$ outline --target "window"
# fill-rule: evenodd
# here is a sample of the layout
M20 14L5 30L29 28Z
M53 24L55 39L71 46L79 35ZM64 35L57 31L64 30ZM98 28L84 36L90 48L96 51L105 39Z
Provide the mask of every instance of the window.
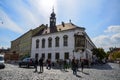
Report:
M42 48L45 48L45 39L42 39Z
M76 37L76 47L80 47L80 46L81 40L80 42L80 37Z
M52 38L50 36L48 39L48 47L52 47Z
M36 42L36 48L39 48L39 39L37 39Z
M69 59L69 53L67 51L64 55L64 59Z
M51 59L51 53L48 53L48 59Z
M55 58L55 59L59 59L59 53L56 53Z
M58 47L59 47L59 37L56 37L55 40L55 46Z
M42 53L42 58L45 58L45 53Z
M68 46L68 37L69 36L65 35L63 37L63 46Z

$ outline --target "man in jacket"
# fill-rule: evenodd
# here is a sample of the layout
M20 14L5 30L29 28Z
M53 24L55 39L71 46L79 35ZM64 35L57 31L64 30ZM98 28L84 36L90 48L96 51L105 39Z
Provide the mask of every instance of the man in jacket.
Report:
M45 71L43 69L43 58L40 58L39 63L40 68L40 72L41 72Z

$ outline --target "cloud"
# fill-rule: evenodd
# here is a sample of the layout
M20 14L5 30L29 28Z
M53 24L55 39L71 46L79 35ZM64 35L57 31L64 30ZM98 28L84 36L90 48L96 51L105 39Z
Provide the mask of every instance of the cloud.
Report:
M11 20L9 16L3 11L0 9L0 16L2 23L0 24L0 28L6 28L10 30L18 33L22 33L23 31L24 30L20 28L15 22Z
M18 0L18 1L15 0L12 2L5 1L1 2L3 6L4 6L10 10L12 11L9 12L5 14L8 15L11 17L12 14L14 14L13 20L14 18L15 23L17 23L17 25L18 25L23 29L26 31L32 28L32 29L38 27L39 25L48 23L49 18L51 11L52 13L52 9L53 5L55 7L55 11L57 11L57 4L56 0L33 0L35 1L31 0L25 0L27 1L22 0Z
M93 38L93 41L97 47L101 47L105 49L106 50L107 50L111 47L120 47L120 41L119 43L120 39L120 32L119 28L120 30L120 25L116 25L118 26L115 25L114 26L110 26L106 29L108 30L105 30L105 33L107 34L96 36L98 37ZM109 34L113 33L114 31L114 34L110 35Z
M108 30L103 31L107 33L110 32L116 32L114 33L120 32L120 25L116 25L114 26L110 26L106 29Z
M119 45L120 41L119 43L120 39L120 33L116 33L118 34L115 34L110 38L116 42L118 42Z
M39 20L42 21L38 23L40 24L41 23L48 23L48 22L50 15L50 14L52 11L53 5L55 9L56 14L57 12L57 4L56 0L36 0L32 1L34 0L31 0L27 1L27 4L30 4L28 5L33 7L30 7L31 13L36 16L38 16L35 18ZM39 18L40 19L38 19L38 18Z
M85 12L89 10L87 8L89 7L89 9L92 13L91 9L92 10L94 10L96 7L98 10L98 4L100 7L100 1L93 0L94 3L88 4L92 1L90 0L87 1L87 2L83 0L80 0L80 2L73 0L17 0L19 1L13 0L15 1L0 1L0 4L2 4L2 8L5 8L2 10L5 10L6 14L9 18L11 18L10 20L15 23L19 26L19 28L23 29L24 31L25 32L32 28L32 29L37 27L42 24L47 24L49 23L49 19L51 11L52 11L52 7L54 6L56 15L58 11L58 7L60 10L61 8L64 13L64 14L61 12L59 12L59 14L63 14L67 20L69 19L78 18L78 16L76 18L75 15L78 15L80 16L79 12L84 12L85 9ZM97 10L96 12L98 12ZM14 18L13 16L14 14ZM63 20L63 17L62 18Z

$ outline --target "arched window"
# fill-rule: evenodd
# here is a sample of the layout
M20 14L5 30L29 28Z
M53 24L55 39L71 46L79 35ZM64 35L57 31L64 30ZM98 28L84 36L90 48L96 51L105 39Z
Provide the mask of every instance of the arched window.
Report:
M39 48L39 39L37 39L36 42L36 48Z
M50 36L48 39L48 47L52 47L52 38Z
M42 42L42 48L45 48L45 39L43 37Z
M56 37L55 40L55 47L59 47L59 37Z
M69 36L65 35L63 37L63 46L68 46L68 37Z

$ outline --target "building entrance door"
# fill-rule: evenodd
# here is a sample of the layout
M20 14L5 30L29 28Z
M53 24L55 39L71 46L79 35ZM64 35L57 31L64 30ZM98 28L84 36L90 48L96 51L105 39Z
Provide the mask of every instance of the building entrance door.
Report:
M39 56L37 52L35 55L35 59L38 59Z

